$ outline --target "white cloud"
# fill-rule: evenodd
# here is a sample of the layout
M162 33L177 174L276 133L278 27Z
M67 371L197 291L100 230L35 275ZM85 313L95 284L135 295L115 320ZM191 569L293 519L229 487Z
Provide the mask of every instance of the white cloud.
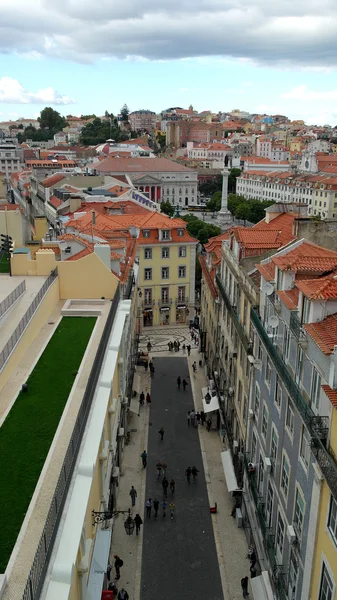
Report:
M75 100L59 93L51 87L49 87L33 92L28 91L15 79L8 77L2 77L0 80L0 103L17 104L45 104L47 103L57 105L66 105L74 103Z
M283 67L300 66L308 68L326 69L337 66L335 35L337 24L337 0L284 0L277 2L266 0L172 0L130 0L126 2L103 0L96 4L91 0L59 0L54 4L47 0L1 0L0 52L7 53L15 52L30 58L37 58L41 55L80 62L91 62L97 59L113 57L121 59L154 60L171 60L192 57L211 57L234 58L244 64L264 64Z

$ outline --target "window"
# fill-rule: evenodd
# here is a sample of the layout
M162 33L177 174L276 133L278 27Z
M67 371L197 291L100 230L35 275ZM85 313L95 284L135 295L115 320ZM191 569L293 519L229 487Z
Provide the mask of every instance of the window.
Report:
M302 377L303 357L303 349L300 347L298 347L297 353L296 368L295 377L296 383L300 383Z
M241 380L239 380L238 391L238 404L239 408L241 406L242 396L242 390L243 392L242 384Z
M169 288L167 287L162 287L161 290L161 301L164 302L168 302L169 298Z
M317 600L332 600L333 596L333 583L325 563L323 562L320 585L319 595L319 599Z
M152 289L150 288L148 288L144 290L144 305L151 305L152 303Z
M266 367L265 376L265 380L267 385L270 386L271 381L272 367L270 359L267 356Z
M171 250L167 247L161 249L161 254L162 258L169 258L170 251Z
M258 417L260 405L260 389L257 383L256 382L255 389L255 395L254 408L254 412L256 416L257 419Z
M289 329L286 326L284 329L284 338L283 353L285 361L288 361L289 359L290 349L290 345L291 337Z
M262 455L260 455L259 465L258 478L258 489L260 494L262 495L263 491L264 471L264 461L262 457Z
M283 454L281 473L281 477L280 486L283 491L285 496L287 497L289 484L290 467L289 462L285 454Z
M177 230L178 236L182 237L183 235L184 237L184 229L179 229Z
M145 268L144 271L144 279L147 280L151 280L152 278L152 268Z
M276 544L278 552L279 552L281 556L283 552L284 543L285 525L280 513L278 515L277 531L276 538Z
M273 500L274 494L273 489L269 481L268 484L267 497L266 510L267 522L267 526L270 527L272 522L273 504Z
M186 267L184 266L179 266L178 269L178 277L181 278L185 278L186 276Z
M256 437L255 432L253 432L252 437L251 455L251 462L254 463L255 463L256 457L256 453L257 441Z
M178 252L179 257L186 257L186 246L180 246Z
M286 427L291 436L293 435L294 429L294 414L289 398L288 398L286 414Z
M303 425L302 430L300 449L300 457L302 460L306 468L309 466L310 458L310 444L307 432Z
M181 301L185 301L185 290L186 290L185 286L179 286L178 289L178 300Z
M147 259L152 259L152 248L145 248L144 251L144 258Z
M270 458L274 466L276 463L277 456L278 442L278 435L276 430L274 426L272 426L271 443Z
M280 383L278 376L276 380L275 399L275 403L279 411L281 409L282 397L282 387Z
M170 230L162 230L162 238L163 240L167 240L170 239Z
M296 492L295 503L294 515L293 522L297 533L299 537L300 538L302 534L305 506L303 497L299 489L297 488Z
M319 409L319 405L321 389L321 376L315 368L313 367L312 379L311 390L311 406L318 411Z
M262 425L262 434L265 439L266 439L267 435L268 423L268 410L266 406L266 405L263 406Z
M162 279L169 279L169 267L162 267L161 270L161 275Z
M336 499L332 496L331 496L329 512L328 523L328 528L331 534L336 545L337 545L337 503Z
M296 595L296 591L298 574L298 564L295 557L293 552L291 552L289 568L288 591L288 598L292 600L294 599Z
M145 238L149 238L150 236L150 230L143 230L143 237Z
M309 319L310 303L310 302L305 296L303 299L302 311L301 318L301 323L307 323Z

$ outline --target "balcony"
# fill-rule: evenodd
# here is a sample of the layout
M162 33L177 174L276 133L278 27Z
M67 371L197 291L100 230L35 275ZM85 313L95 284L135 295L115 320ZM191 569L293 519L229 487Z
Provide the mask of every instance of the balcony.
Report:
M222 281L218 275L216 275L216 282L221 296L224 302L234 324L235 328L242 343L247 353L250 349L249 341L244 328L241 323L239 317L228 296Z
M187 299L185 297L183 298L176 298L175 300L175 304L178 305L185 304L187 303Z
M295 382L282 357L268 335L261 321L257 312L251 306L251 321L255 327L281 380L304 422L311 437L311 447L328 485L334 497L337 498L337 465L333 457L329 453L322 441L322 438L316 424L315 415L304 398L297 383Z
M302 338L305 337L305 332L304 332L298 315L298 311L291 311L290 316L290 328L295 337L298 341Z
M164 298L166 299L162 299L158 300L158 306L161 307L167 307L171 305L172 303L172 298Z
M147 299L144 299L141 304L143 308L152 308L155 304L155 300L151 298Z

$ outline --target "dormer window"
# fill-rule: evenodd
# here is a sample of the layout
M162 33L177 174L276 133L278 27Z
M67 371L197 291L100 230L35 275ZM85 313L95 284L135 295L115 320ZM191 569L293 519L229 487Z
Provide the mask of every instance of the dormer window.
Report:
M143 230L143 237L145 238L149 238L150 236L150 230Z
M178 236L182 237L183 235L184 237L184 229L178 229L177 232Z
M162 233L162 240L169 240L170 238L170 230L162 230L161 235Z

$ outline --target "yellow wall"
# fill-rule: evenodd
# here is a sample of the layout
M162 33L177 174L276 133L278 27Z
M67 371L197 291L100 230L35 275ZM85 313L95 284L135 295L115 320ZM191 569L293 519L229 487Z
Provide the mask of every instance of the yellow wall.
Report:
M17 367L26 352L39 333L41 329L46 323L50 315L53 311L59 301L59 288L57 279L51 286L47 292L38 309L13 352L11 356L0 374L0 392Z
M5 176L4 174L0 174L0 199L6 199L6 189L5 180Z
M11 261L13 275L49 275L51 271L57 267L59 276L60 298L65 299L77 298L78 299L91 299L104 297L107 298L113 298L118 284L118 280L114 274L110 271L96 254L92 253L85 257L76 261L56 261L54 251L41 248L36 254L36 260L29 259L28 254L14 254Z
M142 302L144 299L144 289L152 288L152 298L156 304L153 308L153 325L159 324L159 311L158 300L161 300L161 287L169 287L169 296L172 300L170 315L170 323L175 322L175 317L176 305L175 301L178 297L178 287L185 286L185 291L186 305L188 304L190 294L191 250L191 246L185 243L183 236L180 244L170 244L164 241L162 245L139 246L139 282L138 284L142 291ZM161 267L169 266L169 279L161 279ZM186 266L186 278L178 278L178 266ZM152 268L152 280L144 280L144 268ZM161 251L162 247L169 247L170 251L169 258L165 259L161 257ZM186 246L186 257L178 257L179 246ZM152 248L152 259L144 259L145 248Z
M33 237L34 240L42 240L42 238L44 238L46 233L48 229L48 222L46 217L40 217L34 219L34 224L35 234Z
M16 247L22 247L24 243L23 236L23 227L22 222L23 216L19 209L15 210L5 210L0 209L0 233L5 234L11 236Z
M290 144L290 151L294 152L295 151L299 151L301 150L302 144L300 141L291 141Z
M319 596L320 579L321 575L322 560L323 554L333 576L335 585L337 585L337 548L328 531L327 526L327 521L329 512L331 493L325 479L322 486L318 524L316 538L314 559L313 563L312 576L310 595L310 600L317 600ZM330 447L335 456L337 456L337 410L333 408L330 441ZM333 600L337 597L335 593Z

